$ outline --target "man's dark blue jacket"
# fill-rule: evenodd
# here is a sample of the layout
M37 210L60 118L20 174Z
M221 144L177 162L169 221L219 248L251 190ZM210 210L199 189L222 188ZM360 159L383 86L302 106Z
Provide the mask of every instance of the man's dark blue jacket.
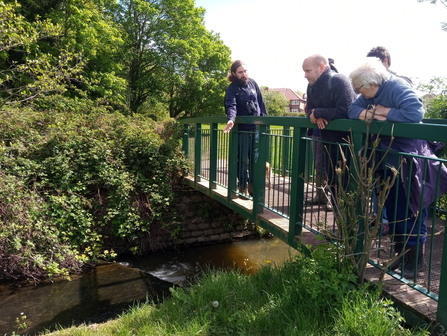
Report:
M234 122L237 116L266 116L267 114L265 106L260 89L256 82L250 78L247 85L240 85L238 81L236 80L229 85L227 89L224 102L225 104L225 108L228 119ZM255 129L255 125L243 124L239 124L239 130L246 131ZM253 108L249 107L253 105Z

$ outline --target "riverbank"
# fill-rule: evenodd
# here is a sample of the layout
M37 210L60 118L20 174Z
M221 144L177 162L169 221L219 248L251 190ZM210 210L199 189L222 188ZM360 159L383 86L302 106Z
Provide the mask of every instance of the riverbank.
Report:
M20 329L21 334L35 335L44 330L55 330L56 326L67 327L84 323L89 324L103 323L121 315L137 302L145 303L147 299L163 298L170 295L169 288L175 285L185 286L196 279L202 271L210 268L217 269L238 269L247 274L253 274L259 269L261 264L282 263L298 252L276 238L262 238L260 239L240 239L236 241L216 244L206 244L154 252L146 256L125 256L119 258L116 263L106 263L87 269L82 275L72 277L70 281L62 280L51 283L43 283L36 286L29 284L17 285L0 289L0 297L2 316L0 320L0 336L11 336L17 329L16 319L24 317L27 327Z
M313 254L313 258L305 258L299 255L279 265L268 264L252 275L244 274L237 270L229 271L219 271L209 270L189 288L170 288L171 297L158 304L148 302L134 307L121 317L103 324L91 324L57 331L47 335L73 336L88 335L255 335L313 335L317 336L340 335L384 336L389 335L428 335L428 332L405 329L403 319L388 300L382 298L379 291L374 288L363 287L359 289L355 287L355 280L348 266L336 264L333 252L318 248Z

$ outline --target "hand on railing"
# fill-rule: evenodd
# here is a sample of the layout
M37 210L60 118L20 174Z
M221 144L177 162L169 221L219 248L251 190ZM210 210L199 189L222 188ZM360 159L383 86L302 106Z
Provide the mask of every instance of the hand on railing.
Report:
M317 124L319 129L325 129L325 127L328 123L328 121L326 119L322 118L315 118L315 117L314 113L315 109L313 109L309 117L310 121L313 123Z
M226 125L226 126L223 131L223 133L228 133L233 128L234 124L235 123L231 120L229 120Z

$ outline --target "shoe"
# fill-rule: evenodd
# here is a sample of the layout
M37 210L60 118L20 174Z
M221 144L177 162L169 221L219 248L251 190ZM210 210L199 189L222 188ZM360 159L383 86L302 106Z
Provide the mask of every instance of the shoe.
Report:
M317 195L315 196L310 200L306 201L306 204L309 205L322 204L326 204L327 202L326 198L323 194L322 196L322 190L317 190Z
M422 270L425 265L424 255L425 249L425 244L423 243L418 246L409 246L409 250L404 256L405 262L404 260L403 266L400 267L404 269L403 274L404 278L410 278L414 277L415 270L417 269L416 273ZM417 258L415 257L417 253Z
M402 237L395 237L394 254L401 254L403 249L403 241ZM389 267L392 271L394 271L399 267L401 266L403 258L403 256L401 256L393 262Z
M247 198L248 196L248 187L247 183L243 183L245 184L240 185L238 188L239 195L237 195L241 198Z
M325 204L327 203L327 199L322 186L326 184L326 181L322 175L316 175L315 178L315 183L314 188L316 188L316 195L310 200L306 201L307 206L308 205L321 204Z
M253 197L253 186L254 185L250 184L248 186L248 194L251 196L249 197Z

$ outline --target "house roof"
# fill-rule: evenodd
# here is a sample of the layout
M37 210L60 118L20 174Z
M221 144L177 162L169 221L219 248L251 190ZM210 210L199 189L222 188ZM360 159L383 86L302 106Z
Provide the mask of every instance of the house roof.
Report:
M288 100L303 100L303 98L301 97L296 93L292 90L288 88L269 88L268 90L281 92Z

